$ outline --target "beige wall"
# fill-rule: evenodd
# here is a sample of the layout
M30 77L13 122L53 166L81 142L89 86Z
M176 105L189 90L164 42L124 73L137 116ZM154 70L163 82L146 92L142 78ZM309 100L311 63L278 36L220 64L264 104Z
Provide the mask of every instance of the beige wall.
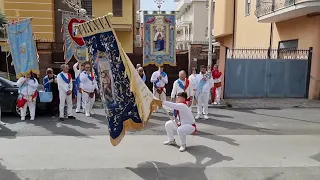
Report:
M221 37L232 34L233 32L233 25L234 13L233 9L234 5L234 0L215 0L214 15L214 35L216 38Z
M131 31L118 31L115 28L116 34L122 46L126 53L133 53L133 48L134 44L133 40L134 38L133 27L134 29L133 18L135 14L133 14L133 3L137 3L136 2L135 0L123 0L123 11L122 9L123 16L121 17L113 17L111 20L112 24L123 25L129 25L133 26ZM96 17L100 17L112 12L112 0L93 0L92 3L92 11L94 16Z
M235 30L236 28L235 35L235 41L234 48L254 47L263 48L268 48L270 43L270 30L271 25L267 23L258 23L257 20L256 16L254 14L255 9L256 5L256 1L255 0L251 0L252 5L251 6L250 12L251 12L249 16L246 16L245 11L245 4L246 0L237 0L235 5L236 7Z
M20 18L20 19L24 19L28 18L33 17L32 24L33 31L35 34L37 39L41 39L54 40L55 36L54 17L54 4L53 0L4 0L4 10L6 15L9 20L17 20L16 15L16 10L19 10Z

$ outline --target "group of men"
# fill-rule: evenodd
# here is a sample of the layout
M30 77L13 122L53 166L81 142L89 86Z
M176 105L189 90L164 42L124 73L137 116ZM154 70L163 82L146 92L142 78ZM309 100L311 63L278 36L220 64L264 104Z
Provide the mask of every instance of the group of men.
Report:
M197 116L194 118L199 119L203 118L205 119L209 119L208 114L208 106L211 90L212 88L212 104L220 104L221 82L221 72L219 72L217 64L215 65L212 72L210 67L206 68L203 64L200 68L200 72L198 75L195 68L192 69L192 74L187 78L187 73L183 70L179 72L179 77L173 84L173 88L171 94L171 101L174 101L174 99L179 93L184 92L187 94L187 105L191 107L197 101ZM153 72L150 80L153 85L153 93L155 97L161 100L166 101L166 89L165 87L168 82L168 78L167 74L163 71L164 69L163 67L159 67L158 71Z
M163 141L164 145L176 145L176 142L174 138L174 132L176 131L180 138L180 146L179 151L182 152L186 150L186 141L187 135L194 134L197 132L197 127L194 119L201 119L199 118L209 119L208 114L208 106L211 89L213 97L212 100L213 104L220 104L221 80L221 71L220 73L216 64L211 72L211 67L200 66L200 72L198 75L195 68L192 69L192 73L187 79L187 74L183 70L179 72L179 77L173 84L173 88L171 94L171 101L166 101L166 84L168 84L168 75L163 71L164 69L162 65L159 69L153 73L150 80L153 85L153 93L156 99L157 104L169 111L173 109L174 119L170 120L165 123L165 128L167 135L167 141ZM138 64L137 69L139 76L145 81L146 77L140 64ZM196 99L197 103L197 116L194 118L191 108Z
M73 106L72 99L72 93L77 97L77 102L76 113L84 113L88 117L94 113L92 109L95 101L95 94L98 89L97 82L94 75L90 62L86 62L84 63L76 63L73 68L75 75L75 86L73 86L72 76L69 72L69 66L65 64L61 65L61 71L58 75L54 75L52 69L47 69L47 74L44 78L44 83L45 91L53 93L53 101L51 102L52 106L52 112L54 109L54 103L55 105L58 98L59 100L59 117L62 122L66 118L75 119L72 113ZM67 109L66 114L65 113L65 108ZM53 111L53 116L55 115Z

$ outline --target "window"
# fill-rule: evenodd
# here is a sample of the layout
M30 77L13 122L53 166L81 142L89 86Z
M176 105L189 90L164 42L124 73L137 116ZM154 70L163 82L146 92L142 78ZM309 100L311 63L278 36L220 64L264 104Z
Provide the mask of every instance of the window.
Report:
M122 9L123 4L123 0L114 0L112 1L113 3L113 14L115 17L119 17L123 16Z
M92 0L81 0L81 4L82 8L83 8L87 11L87 15L92 15Z
M293 50L298 48L298 40L288 40L286 41L280 41L278 47L279 50L288 49L289 49Z
M245 15L248 16L250 15L251 4L251 0L246 0L245 3L246 1L245 8Z
M295 53L298 47L298 40L289 40L285 41L280 41L278 45L278 58L281 59L289 59L294 58L292 57L296 55L296 53Z

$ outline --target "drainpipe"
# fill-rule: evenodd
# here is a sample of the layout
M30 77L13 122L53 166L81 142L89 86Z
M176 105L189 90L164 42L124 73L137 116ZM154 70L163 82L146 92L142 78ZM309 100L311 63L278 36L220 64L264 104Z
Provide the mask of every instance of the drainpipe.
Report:
M234 49L235 41L235 30L236 16L236 0L234 0L234 4L233 13L234 13L233 18L233 30L232 45L232 49Z

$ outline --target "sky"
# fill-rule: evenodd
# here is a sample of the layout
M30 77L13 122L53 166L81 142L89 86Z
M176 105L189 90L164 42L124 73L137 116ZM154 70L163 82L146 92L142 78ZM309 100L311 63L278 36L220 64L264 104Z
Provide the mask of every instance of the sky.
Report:
M142 10L146 10L146 11L150 10L150 11L154 10L158 10L157 5L154 1L155 0L140 0L141 11ZM171 11L175 10L176 4L177 3L173 1L175 0L164 0L164 2L161 8L161 10L166 11Z

